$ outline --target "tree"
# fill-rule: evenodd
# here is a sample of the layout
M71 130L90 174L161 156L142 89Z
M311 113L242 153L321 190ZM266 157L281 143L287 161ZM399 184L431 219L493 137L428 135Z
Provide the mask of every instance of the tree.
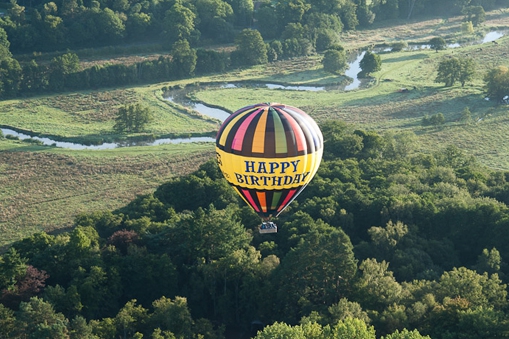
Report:
M98 26L97 28L100 33L99 41L103 41L106 43L112 43L121 39L124 37L125 27L124 23L120 17L112 10L108 8L103 9L105 10L100 11L99 16L97 22Z
M320 305L330 305L337 302L348 290L357 269L357 262L353 253L353 247L348 236L340 229L336 229L319 220L308 226L313 229L302 236L302 240L284 258L274 273L275 285L279 291L276 305L288 320L294 321L313 310ZM298 219L295 223L302 221Z
M191 10L183 5L183 0L179 0L167 11L166 11L163 23L163 34L167 41L168 46L172 46L177 40L190 40L195 33L195 28L196 14Z
M429 42L430 48L436 50L434 51L438 52L438 50L443 50L447 48L446 41L441 37L433 37Z
M290 23L296 23L301 22L304 16L313 6L307 2L303 0L290 0L288 1L279 1L276 6L277 18L276 24L278 25L280 32ZM270 25L273 26L274 22Z
M473 58L460 58L460 68L459 77L458 79L462 86L463 88L467 81L471 81L473 78L476 72L476 66L474 61Z
M382 61L380 56L371 52L367 51L364 56L362 60L360 62L360 67L362 70L361 74L365 75L369 75L371 73L376 72L381 70Z
M147 318L148 311L138 304L136 307L136 299L128 301L124 306L117 314L115 318L115 322L119 336L119 337L124 339L131 338L140 326L142 323L146 322Z
M170 331L178 338L186 338L191 337L193 321L187 302L186 298L178 296L173 299L163 297L154 301L152 304L154 310L148 320L152 328L158 328L163 331Z
M465 15L465 19L464 20L468 22L471 22L474 27L478 26L486 20L486 15L483 7L481 6L469 6L464 8L463 13Z
M466 300L469 304L475 307L493 307L496 309L501 309L507 305L506 295L507 297L506 285L502 283L500 279L496 273L489 275L485 272L481 274L475 272L464 267L460 267L443 273L435 290L435 295L438 300L442 300L447 297L451 298L455 298L459 297Z
M368 315L362 308L360 304L356 302L352 302L345 298L343 298L336 304L334 304L328 308L328 313L330 314L328 318L328 323L332 325L344 320L348 318L353 318L360 319L366 323L370 323L370 319Z
M32 266L30 264L26 269L26 273L22 276L17 277L17 281L13 288L2 291L1 300L4 304L12 308L16 308L21 301L28 301L30 298L39 294L45 286L45 281L48 277L45 271L40 271Z
M221 73L226 69L229 63L228 57L225 52L220 52L212 50L200 48L196 50L196 55L197 57L195 70L196 74Z
M509 95L509 68L502 66L498 66L488 71L484 77L486 93L489 98L497 101L498 102L502 100L505 96Z
M60 313L56 313L53 308L52 305L36 297L32 297L29 302L21 302L16 319L16 334L23 338L46 338L63 339L68 338L68 320Z
M127 37L131 39L138 39L144 37L147 31L150 27L152 23L152 17L145 13L133 13L127 17L126 25L126 29Z
M72 319L68 327L69 329L69 339L98 339L98 336L93 335L93 331L92 326L89 325L84 317L80 316L76 316L76 317Z
M388 270L389 265L390 264L384 261L378 263L376 259L365 259L359 266L361 273L357 283L358 284L356 289L362 301L360 304L369 309L382 310L389 305L396 303L401 297L402 287L396 280L393 275L393 272Z
M278 322L266 327L256 335L255 339L271 339L275 338L284 339L304 339L309 338L305 336L305 335L303 330L301 326L297 325L298 326L292 326L285 323Z
M62 55L54 58L53 57L50 67L50 77L49 79L51 88L54 90L63 90L66 86L66 79L69 74L77 72L79 69L79 58L77 54L73 53L66 53Z
M466 22L462 22L461 26L461 30L463 34L467 34L468 35L474 33L474 30L473 25L471 21L464 21Z
M443 125L445 122L445 118L443 114L442 113L438 113L433 115L432 115L429 121L430 124L434 126L436 126Z
M0 29L0 60L3 60L11 57L12 55L9 49L10 45L10 43L8 39L6 31L1 26Z
M316 32L315 47L318 52L323 51L328 49L339 42L339 38L337 33L334 30L330 29L317 29Z
M339 73L346 69L347 65L346 54L344 51L332 50L327 50L324 55L322 62L323 67L325 71L332 73Z
M196 67L197 57L196 50L192 49L189 44L188 40L179 40L173 44L171 52L172 56L172 67L173 73L177 78L181 78L188 77L192 76Z
M374 22L376 15L370 8L370 6L368 5L366 0L360 0L357 6L356 11L356 15L358 19L360 26L365 27L366 27L370 25Z
M22 69L19 63L16 59L12 58L6 58L0 61L0 97L13 97L17 95L20 89L22 81Z
M3 339L7 339L12 338L11 334L14 330L15 328L15 321L16 319L14 315L15 312L1 304L0 305L0 338Z
M239 33L235 39L236 49L231 56L233 65L251 65L264 64L268 62L267 53L267 47L261 35L257 30L249 29L244 29Z
M368 339L376 339L374 326L368 326L363 320L355 318L347 318L339 322L333 327L332 332L332 338L345 338Z
M279 27L279 23L275 28L274 23L278 21L278 16L275 8L269 3L264 3L262 2L258 10L254 12L255 18L257 22L259 32L260 32L264 39L273 39L279 36L279 32L284 27Z
M194 5L198 14L197 26L203 38L212 40L218 42L226 42L230 43L233 40L235 33L233 29L234 12L231 6L228 2L221 0L197 0Z
M143 106L138 103L134 105L127 105L119 108L117 115L115 119L115 124L113 127L114 130L119 133L126 133L133 132L137 133L143 131L147 124L152 121L152 115L148 107Z
M461 113L460 121L464 122L468 124L472 122L472 114L469 108L467 107L465 107L465 108Z
M431 339L430 337L426 335L426 336L421 335L418 330L408 331L410 330L404 329L401 332L398 330L391 334L385 335L387 336L382 336L381 339Z
M391 51L396 52L401 51L406 48L408 47L408 43L405 41L400 41L391 44Z
M252 27L252 22L254 10L254 5L253 1L247 0L229 0L228 2L232 7L235 18L234 24L241 27Z
M341 20L344 25L345 29L350 30L355 30L355 28L359 25L359 21L356 14L356 10L357 6L354 2L348 1L344 2L341 8L340 12ZM326 12L329 13L335 13L333 12Z
M467 81L472 80L475 74L475 64L472 58L456 58L452 57L442 61L439 63L437 76L434 82L444 82L446 87L453 86L456 81L459 81L463 88Z

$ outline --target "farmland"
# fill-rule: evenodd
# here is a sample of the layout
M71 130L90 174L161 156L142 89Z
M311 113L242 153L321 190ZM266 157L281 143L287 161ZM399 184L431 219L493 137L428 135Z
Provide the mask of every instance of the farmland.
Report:
M302 108L320 122L332 119L340 119L363 129L382 131L389 130L408 130L417 133L423 153L453 143L488 167L509 170L509 147L505 141L509 130L509 108L483 99L483 74L496 65L508 65L509 39L507 35L494 44L472 45L438 52L425 50L382 53L382 70L374 74L369 84L361 89L347 92L334 90L317 92L271 90L263 88L219 88L193 92L191 98L231 111L254 102L283 102ZM112 210L123 206L137 195L150 193L169 178L191 172L213 155L213 144L205 143L120 148L96 151L86 150L81 151L41 146L11 139L0 139L0 218L1 246L38 231L59 231L72 227L74 217L79 213L105 209ZM94 143L113 140L119 137L112 132L115 112L121 105L141 102L149 107L154 114L154 120L147 128L146 136L155 137L183 135L213 135L220 122L164 100L162 88L207 82L247 81L321 85L346 83L344 76L325 73L321 67L319 55L278 62L272 64L236 70L223 74L130 88L119 88L6 101L0 102L0 125L41 135L47 135L64 140ZM459 33L460 19L434 19L346 33L342 38L343 45L352 52L361 47L403 40L422 43L439 34L454 42L463 39ZM467 55L475 60L478 70L475 79L464 87L458 85L448 88L434 82L437 64L446 57ZM507 29L508 12L496 11L488 14L486 24L477 32L478 38L491 29ZM442 112L447 123L440 127L421 127L422 117ZM472 124L459 123L459 116L467 106L474 117ZM409 88L407 93L398 92L402 88Z

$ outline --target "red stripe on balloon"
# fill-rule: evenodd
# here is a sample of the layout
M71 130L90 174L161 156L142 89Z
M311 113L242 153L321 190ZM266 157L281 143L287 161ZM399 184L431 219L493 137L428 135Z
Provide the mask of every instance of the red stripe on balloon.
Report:
M255 209L256 212L260 212L259 207L258 209L257 205L253 199L249 191L244 189L242 189L242 191L244 195L249 202L251 206Z
M244 139L246 133L248 129L250 124L255 117L260 111L260 109L250 114L249 114L247 118L243 121L241 125L236 132L235 136L234 137L232 145L232 149L239 151L242 151L242 146Z
M294 195L296 191L296 189L295 189L288 191L288 194L283 202L278 209L278 212L282 210L288 203Z

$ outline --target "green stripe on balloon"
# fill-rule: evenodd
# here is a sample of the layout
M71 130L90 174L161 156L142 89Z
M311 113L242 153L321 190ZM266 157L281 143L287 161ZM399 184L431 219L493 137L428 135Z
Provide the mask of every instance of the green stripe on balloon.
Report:
M287 148L286 137L283 124L277 111L276 110L272 110L273 115L272 113L274 123L275 141L275 149L276 153L287 153Z

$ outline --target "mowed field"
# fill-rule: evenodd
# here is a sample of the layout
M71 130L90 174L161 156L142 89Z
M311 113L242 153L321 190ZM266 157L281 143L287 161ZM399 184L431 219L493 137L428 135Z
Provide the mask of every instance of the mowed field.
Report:
M358 128L381 131L390 130L412 130L419 136L421 151L428 152L453 143L492 168L509 170L509 147L506 142L509 131L509 107L483 100L483 76L488 69L498 65L509 66L509 11L495 11L487 14L487 22L475 33L479 38L492 29L507 29L507 35L493 44L474 45L437 52L427 50L381 53L383 65L381 71L374 74L368 87L346 92L336 90L316 92L239 88L210 89L191 93L192 98L233 111L246 105L258 102L282 102L302 108L320 122L337 118L353 124ZM39 231L57 232L72 227L74 217L79 213L100 210L113 210L126 204L139 194L151 193L161 184L173 177L189 173L214 155L213 143L202 143L118 148L110 150L76 150L39 146L16 140L0 139L0 247ZM108 89L0 102L0 125L66 140L94 142L107 141L117 138L112 131L115 113L119 106L140 102L150 107L155 119L148 127L146 134L157 137L176 135L213 135L220 123L162 98L162 87L200 83L246 80L250 81L324 85L345 83L346 77L324 73L321 67L319 55L261 66L237 70L224 74L139 87ZM350 52L368 45L405 41L426 43L433 36L440 35L452 42L461 41L461 18L440 18L388 26L378 25L372 29L345 33L341 41ZM478 69L475 79L464 87L458 85L446 88L434 81L439 61L452 56L467 56L475 59ZM443 113L447 123L439 128L421 128L422 116ZM472 124L462 124L458 120L466 106L475 118ZM409 88L407 93L399 93L400 88Z

